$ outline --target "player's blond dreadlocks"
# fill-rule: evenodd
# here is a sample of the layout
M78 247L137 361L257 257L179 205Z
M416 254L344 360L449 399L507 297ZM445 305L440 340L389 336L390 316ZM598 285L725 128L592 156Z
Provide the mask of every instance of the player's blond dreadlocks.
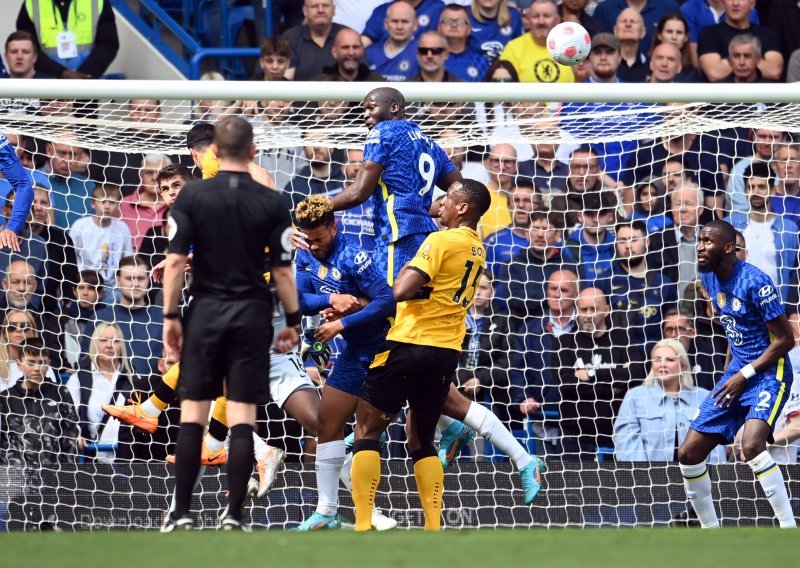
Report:
M322 226L327 226L335 223L332 201L327 197L320 195L312 195L307 198L298 204L295 209L295 218L297 226L301 229L313 229Z

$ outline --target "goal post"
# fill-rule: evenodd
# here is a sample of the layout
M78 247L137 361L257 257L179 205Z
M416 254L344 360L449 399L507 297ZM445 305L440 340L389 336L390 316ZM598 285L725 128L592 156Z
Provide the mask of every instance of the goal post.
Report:
M101 451L79 456L73 443L43 462L10 443L0 449L0 512L10 530L56 527L63 530L157 527L168 501L171 469L162 461L175 442L175 412L166 413L153 437L104 420L97 402L124 402L120 389L95 388L87 395L75 372L85 361L96 325L74 296L79 270L96 270L104 321L118 326L134 371L130 389L147 397L160 378L159 289L152 281L146 288L144 312L121 308L131 296L117 283L117 263L132 250L144 255L148 270L163 254L167 235L161 228L167 212L155 187L157 171L172 163L194 168L185 138L194 122L239 113L253 123L258 163L270 173L280 191L294 204L310 193L336 194L355 178L367 132L360 103L372 88L397 87L407 100L407 115L449 153L465 175L490 184L498 204L481 228L493 278L482 294L494 295L471 317L458 377L460 390L493 410L527 451L541 455L550 466L541 495L532 507L523 507L518 473L505 455L488 441L478 439L446 473L443 521L448 527L664 526L687 509L673 445L684 436L699 394L675 411L637 415L625 407L626 428L620 424L622 400L651 370L651 348L664 336L686 343L693 383L709 389L722 374L726 332L707 310L690 253L693 232L679 229L733 214L746 237L749 260L774 276L792 323L799 329L797 224L800 212L800 88L797 84L523 84L33 80L0 80L0 132L11 138L39 195L19 255L0 251L0 269L5 277L30 270L36 290L15 298L19 309L0 332L0 371L0 404L12 397L21 377L16 319L25 318L56 354L55 384L64 385L77 412L68 417ZM261 437L290 451L286 469L273 490L251 509L255 525L292 529L315 509L313 444L289 415L272 403L259 416ZM625 359L562 362L558 333L576 331L576 293L595 285L607 294L612 327L624 330ZM712 478L725 524L771 524L771 511L735 448L715 454ZM391 424L378 505L404 527L421 526L421 512L405 447L402 421ZM743 175L754 162L767 162L781 209L769 227L747 223L750 202ZM225 475L209 469L194 506L204 525L212 527L224 504ZM75 222L94 213L93 194L122 200L121 212L112 214L122 236L75 229ZM375 240L371 203L339 215L340 228L370 250ZM610 277L622 258L635 260L647 256L648 275L643 285L618 294ZM645 253L623 252L635 236L616 242L616 223L631 215L646 224ZM796 464L796 445L783 451L791 499L800 498L800 469ZM6 403L17 415L0 415L0 434L26 426L21 405ZM612 369L614 377L602 388L588 388L574 371L589 368L592 377ZM686 189L700 197L694 213L681 192ZM352 500L341 490L345 516L351 515ZM580 235L592 223L595 242ZM641 450L658 438L663 447ZM797 349L790 356L800 370ZM796 390L789 399L800 406Z

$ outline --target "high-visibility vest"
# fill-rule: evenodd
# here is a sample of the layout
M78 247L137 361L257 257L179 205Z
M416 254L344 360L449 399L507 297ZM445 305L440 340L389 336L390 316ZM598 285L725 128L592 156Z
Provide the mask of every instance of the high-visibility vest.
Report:
M50 57L57 58L57 35L64 31L74 31L79 55L89 53L94 45L95 33L100 14L103 8L104 0L73 0L68 10L68 16L66 24L63 22L60 10L55 5L54 0L26 0L26 9L36 29L42 51Z

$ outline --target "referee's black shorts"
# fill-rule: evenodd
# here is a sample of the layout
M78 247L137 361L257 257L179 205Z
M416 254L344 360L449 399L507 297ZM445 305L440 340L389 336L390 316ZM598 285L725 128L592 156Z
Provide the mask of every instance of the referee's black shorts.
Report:
M222 300L205 297L194 297L183 318L184 342L181 355L178 393L181 399L194 400L213 400L224 393L230 401L248 403L266 403L269 399L269 352L273 336L271 307L268 299Z
M457 350L390 341L386 341L386 350L376 355L366 377L362 397L368 403L389 415L393 416L402 409L407 400L413 411L421 415L438 417L441 413L450 385L454 378L460 354Z

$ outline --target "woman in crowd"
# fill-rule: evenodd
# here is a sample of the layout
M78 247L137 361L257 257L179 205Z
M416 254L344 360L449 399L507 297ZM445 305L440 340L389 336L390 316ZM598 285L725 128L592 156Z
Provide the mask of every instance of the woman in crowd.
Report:
M100 452L97 457L105 461L111 461L116 457L124 459L132 459L133 434L130 426L121 426L118 420L105 414L101 408L103 404L126 404L128 399L133 395L133 386L134 374L128 358L124 337L120 328L116 324L100 323L95 329L90 341L88 355L81 360L79 370L68 380L67 387L71 394L80 419L81 436L86 441L104 444L119 444L116 452Z
M642 385L629 390L625 396L614 425L615 458L619 461L647 461L672 462L676 460L676 451L688 433L689 425L703 399L708 395L708 391L696 387L690 371L689 361L686 351L678 341L673 339L665 339L658 342L652 350L650 372ZM725 447L718 446L710 456L710 463L726 462Z
M15 384L22 376L22 372L19 366L22 354L22 347L26 340L40 337L35 319L31 313L24 310L10 309L6 313L0 333L0 392L6 390ZM53 382L58 382L53 368L49 368L45 378Z
M688 23L682 14L676 12L672 12L664 16L658 23L656 32L653 38L653 45L648 57L651 57L654 49L662 43L672 43L678 47L682 56L682 71L675 80L682 82L699 82L700 76L695 65L690 47Z

